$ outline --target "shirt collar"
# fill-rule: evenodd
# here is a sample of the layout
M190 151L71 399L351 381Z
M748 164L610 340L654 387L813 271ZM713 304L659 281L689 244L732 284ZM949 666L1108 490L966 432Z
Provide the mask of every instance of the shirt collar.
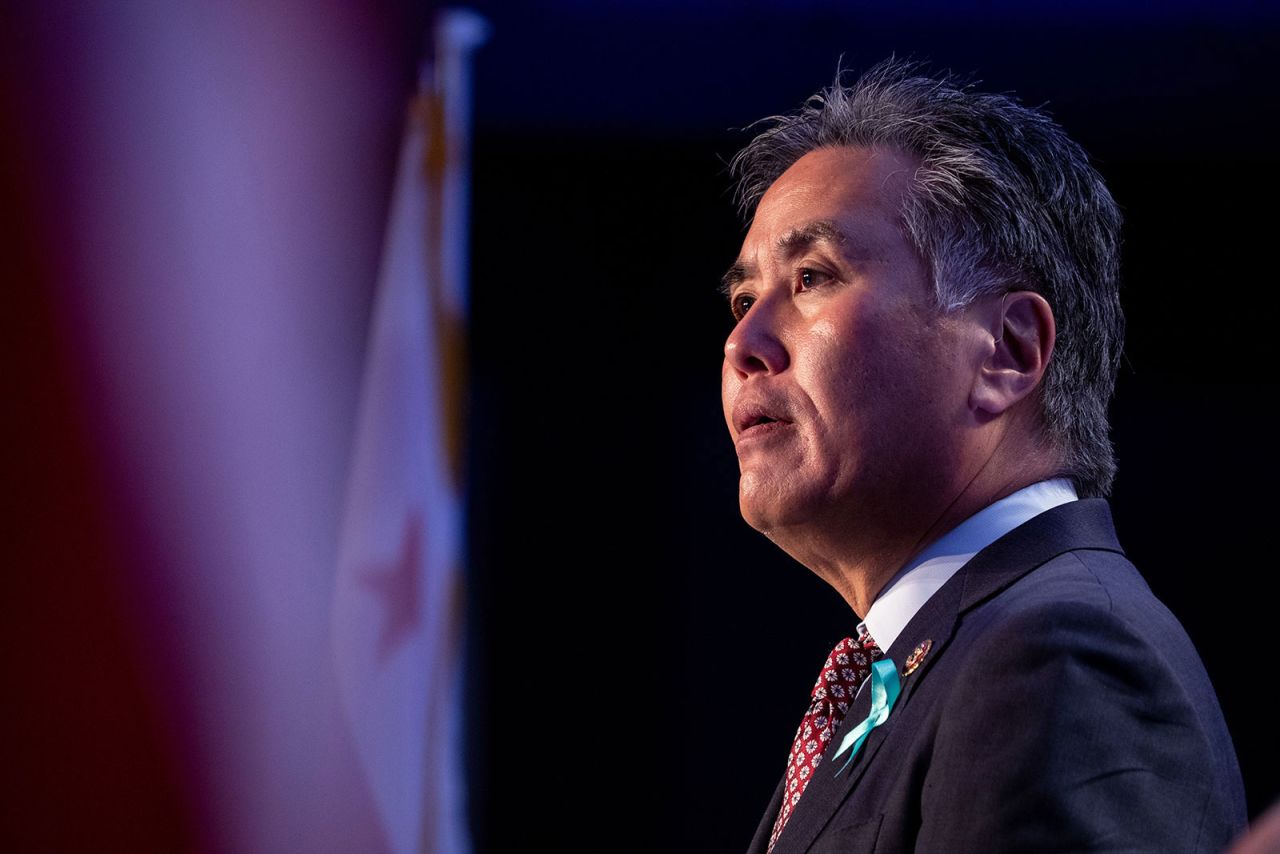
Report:
M1042 481L1023 488L993 503L965 520L922 551L898 572L878 595L867 612L863 623L880 648L887 651L910 620L937 590L979 551L1013 529L1048 509L1079 498L1069 479L1057 478Z

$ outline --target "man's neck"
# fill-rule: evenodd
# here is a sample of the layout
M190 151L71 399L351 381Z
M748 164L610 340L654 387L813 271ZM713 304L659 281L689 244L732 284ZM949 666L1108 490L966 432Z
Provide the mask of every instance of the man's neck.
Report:
M1052 508L1078 499L1078 495L1069 478L1053 478L1033 484L996 501L969 517L910 560L879 592L863 620L869 632L886 651L916 613L946 582L978 553L1003 536L1031 519Z
M878 519L871 513L858 514L858 522L851 522L849 517L827 520L811 529L806 537L793 539L787 543L774 540L793 556L834 587L861 619L866 615L877 596L902 568L931 545L965 520L992 504L1032 484L1056 476L1053 467L1028 467L1028 471L1007 473L1005 477L995 477L995 472L985 469L978 472L944 504L929 508L891 508L888 517Z

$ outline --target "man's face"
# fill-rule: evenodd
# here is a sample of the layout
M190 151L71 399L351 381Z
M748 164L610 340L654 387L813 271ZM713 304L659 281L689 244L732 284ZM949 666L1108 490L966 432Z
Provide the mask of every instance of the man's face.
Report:
M893 151L846 147L813 151L794 163L764 194L737 261L725 277L737 323L726 342L722 378L723 408L740 463L740 505L747 522L773 536L790 527L850 525L875 538L889 537L918 501L950 495L965 458L960 444L972 375L964 342L973 340L971 324L935 310L925 264L903 234L900 205L916 165L912 159Z

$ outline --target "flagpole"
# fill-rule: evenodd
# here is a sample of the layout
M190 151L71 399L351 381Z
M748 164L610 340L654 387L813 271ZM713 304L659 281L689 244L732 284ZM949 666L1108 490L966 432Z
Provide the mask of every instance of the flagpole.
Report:
M465 468L468 374L467 368L469 187L472 104L471 54L487 38L489 27L481 16L464 9L443 9L435 21L433 66L420 79L431 110L426 165L430 191L427 243L428 263L436 274L427 276L428 295L442 375L439 386L448 466L460 507L455 568L448 576L447 589L438 591L446 605L434 611L441 617L436 638L444 660L454 666L436 668L426 722L426 747L444 745L449 757L423 756L425 767L436 783L425 792L420 850L425 854L460 854L471 849L467 823L464 744L461 709L464 684L461 652L465 595Z

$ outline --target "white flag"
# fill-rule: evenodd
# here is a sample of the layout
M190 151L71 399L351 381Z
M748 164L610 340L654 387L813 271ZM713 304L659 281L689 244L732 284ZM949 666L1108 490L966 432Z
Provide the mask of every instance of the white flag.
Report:
M437 20L435 62L423 72L421 90L410 109L398 166L366 358L358 426L339 551L333 618L333 638L341 693L362 766L392 851L452 854L468 851L460 734L463 526L462 441L464 385L466 216L468 121L467 56L483 38L484 23L472 14L450 10Z

